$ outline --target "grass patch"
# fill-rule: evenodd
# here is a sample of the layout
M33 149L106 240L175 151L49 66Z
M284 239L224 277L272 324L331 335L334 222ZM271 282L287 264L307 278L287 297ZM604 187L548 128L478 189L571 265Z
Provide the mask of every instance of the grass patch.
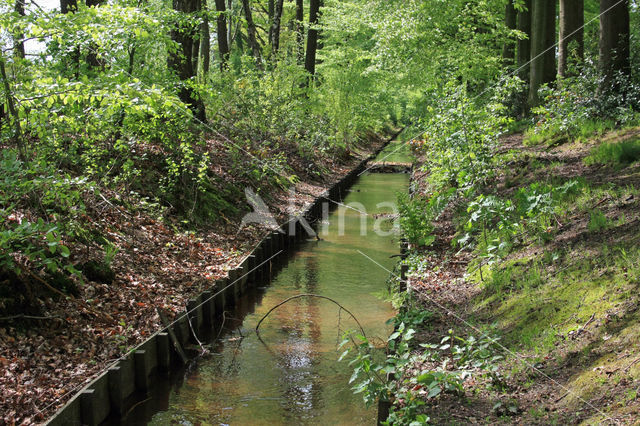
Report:
M601 164L624 165L630 164L640 160L640 138L626 141L613 143L603 143L594 148L590 154L584 160L585 165Z
M597 232L609 228L611 224L610 220L606 217L602 211L595 209L590 212L590 217L588 225L588 230L592 232Z
M494 267L490 273L485 274L484 291L474 302L475 310L484 312L497 322L504 331L504 342L542 356L551 352L560 338L577 329L589 319L592 314L599 318L603 318L607 311L631 296L640 272L640 248L619 246L605 248L596 256L575 260L580 250L576 250L573 255L564 257L569 264L560 261L554 269L544 264L549 261L543 252L526 262L519 261L503 262L502 267ZM559 256L551 256L552 261L559 261Z
M548 146L556 146L566 142L575 141L585 142L592 137L602 135L616 127L614 120L596 120L590 119L588 120L583 120L578 123L572 124L568 129L566 123L562 122L552 124L541 127L535 126L528 129L524 135L524 145L529 146L544 144Z

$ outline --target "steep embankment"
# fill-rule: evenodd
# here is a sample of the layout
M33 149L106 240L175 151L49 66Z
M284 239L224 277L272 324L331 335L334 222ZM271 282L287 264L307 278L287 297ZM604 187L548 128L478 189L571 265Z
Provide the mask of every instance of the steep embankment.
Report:
M29 424L43 421L112 361L161 327L156 308L164 309L170 316L183 309L188 299L228 272L268 231L255 223L241 228L241 219L251 208L242 191L242 181L237 181L239 164L255 161L252 156L240 160L222 144L211 142L209 147L217 156L210 169L211 181L221 186L209 189L208 196L229 197L229 193L215 192L239 187L239 194L233 194L235 214L227 216L222 213L218 222L199 225L183 223L181 218L161 213L160 207L143 198L103 188L83 192L84 211L77 223L90 238L75 238L62 241L70 250L70 263L83 266L92 261L99 266L105 259L104 242L108 240L110 269L88 273L89 268L84 268L84 284L66 280L62 286L44 281L47 275L37 270L27 270L12 282L10 275L5 284L17 292L29 289L28 301L17 293L0 295L2 303L35 302L34 314L27 317L15 311L0 319L0 365L3 372L0 376L0 424ZM291 214L299 211L383 143L382 137L371 136L360 152L348 152L340 158L317 156L322 159L311 165L294 152L289 153L288 165L300 181L289 187L264 184L253 190L259 193L279 223ZM38 213L27 209L14 211L9 220L25 221Z
M461 363L471 375L463 379L464 397L447 392L430 399L425 384L418 379L413 395L427 402L421 409L435 422L481 422L558 423L634 423L640 412L640 323L638 287L640 283L640 163L640 129L634 128L607 133L584 142L575 142L553 147L523 145L523 135L515 134L502 139L501 150L511 158L498 179L480 190L483 196L472 201L454 198L435 223L435 242L430 248L414 251L409 258L409 285L419 302L417 307L434 313L427 321L414 323L419 330L413 342L435 346L414 349L422 363L417 368L452 372ZM413 176L418 195L429 195L427 173L417 172ZM464 246L466 234L473 235L477 243ZM449 331L459 338L444 344ZM498 343L491 343L483 334L499 338ZM399 407L411 404L407 393ZM443 369L442 359L451 360Z

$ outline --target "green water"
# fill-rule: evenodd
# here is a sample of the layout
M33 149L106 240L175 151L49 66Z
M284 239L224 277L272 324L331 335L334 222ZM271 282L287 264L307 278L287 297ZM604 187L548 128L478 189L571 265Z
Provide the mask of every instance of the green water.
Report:
M377 161L389 163L398 162L411 162L414 157L411 151L410 146L407 142L396 140L389 143L377 157L376 160Z
M376 336L385 341L391 329L384 322L395 314L391 306L377 296L384 291L389 273L383 268L392 269L396 260L389 257L398 252L398 236L396 231L387 236L374 233L375 213L391 213L391 208L378 203L395 202L397 191L406 191L409 176L402 174L364 174L342 202L370 214L365 217L355 210L341 207L333 211L325 223L317 225L322 241L308 241L290 256L268 286L249 295L226 322L227 330L219 339L212 342L213 353L202 359L192 371L184 372L178 381L157 392L152 401L132 411L126 423L183 424L279 425L284 424L375 424L376 408L366 409L360 395L353 395L348 382L351 372L346 362L338 362L337 346L344 330L356 328L356 324L334 304L326 300L307 298L291 301L273 312L261 325L259 338L254 331L255 325L269 309L290 296L302 293L314 293L335 299L358 318L370 338ZM378 229L393 231L391 222L378 223Z

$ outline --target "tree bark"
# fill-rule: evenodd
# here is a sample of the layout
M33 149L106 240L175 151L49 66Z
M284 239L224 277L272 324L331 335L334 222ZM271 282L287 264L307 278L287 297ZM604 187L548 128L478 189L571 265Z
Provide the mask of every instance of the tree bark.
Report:
M77 0L61 0L60 3L60 9L61 13L65 14L68 13L74 13L77 9Z
M27 155L22 134L19 115L16 109L12 91L10 85L6 70L4 56L0 50L0 78L2 79L3 87L5 94L6 103L9 113L12 117L14 122L14 135L20 160L26 163L27 159Z
M506 27L510 30L516 29L517 25L517 12L512 1L510 0L506 3L505 12L505 23ZM515 49L514 42L509 39L504 43L502 55L505 65L513 65L515 62Z
M227 45L230 51L232 44L233 46L234 36L233 21L231 17L232 16L227 16ZM233 0L228 0L227 4L226 9L228 13L232 13L233 9ZM239 25L240 24L236 25L236 30L238 29Z
M558 75L562 77L566 77L568 64L570 55L573 55L577 63L582 63L584 56L584 0L560 0L559 17L559 41L558 46L559 50L558 57ZM574 47L576 51L570 52L569 47Z
M200 61L202 65L202 70L205 77L208 73L210 68L210 40L209 17L209 10L207 0L201 0L201 9L203 13L203 17L200 30Z
M178 45L177 51L170 51L168 57L168 67L176 73L182 84L178 94L179 98L193 111L195 117L202 121L206 121L205 109L202 100L198 99L192 89L184 84L195 77L196 73L193 67L193 47L196 30L193 26L177 25L171 32L171 37ZM192 13L197 11L197 0L173 0L173 7L177 12L184 13Z
M538 101L538 89L542 84L554 82L556 75L555 52L555 34L556 4L556 0L534 0L532 14L532 32L531 53L529 99L529 106L537 105Z
M531 56L531 18L532 0L525 0L524 4L525 10L518 11L517 29L526 35L527 39L518 40L517 45L517 57L518 75L523 81L528 82L529 80L529 63Z
M215 0L216 10L219 14L216 20L217 26L217 34L218 48L220 60L220 68L223 72L227 67L227 62L229 54L229 49L227 29L226 20L227 22L225 0Z
M321 0L310 0L309 25L310 25L307 36L307 47L305 61L305 68L310 75L314 77L315 73L316 58L318 43L318 30L312 27L318 24L318 21L321 4Z
M304 35L304 0L296 0L295 30L296 31L297 51L298 63L303 65L305 52L304 47L305 36Z
M270 36L270 42L272 49L272 54L274 55L278 52L279 48L280 34L281 20L283 8L283 4L284 0L277 0L275 4L275 9L272 16L272 20L271 27L269 32Z
M25 58L24 32L21 29L13 34L14 40L14 52L16 57L21 58ZM19 16L24 17L25 15L25 0L15 0L15 11Z
M255 24L253 20L252 13L250 6L249 0L242 0L243 8L247 25L248 38L249 44L256 62L256 66L261 70L263 69L262 66L261 51L257 41L256 30Z
M68 59L64 57L64 62L70 61L72 66L71 68L74 70L74 75L76 79L79 77L80 50L77 46L76 47L73 52ZM62 14L73 13L77 12L77 0L60 0L60 9Z
M98 58L97 51L97 46L95 43L91 43L89 47L89 51L86 58L86 61L90 69L100 68L104 68L104 61ZM107 0L86 0L86 5L90 7L98 7Z
M599 63L600 71L603 77L601 86L601 90L615 89L612 85L615 74L619 72L627 76L631 75L630 58L630 27L629 4L629 0L600 0L600 27L599 50Z

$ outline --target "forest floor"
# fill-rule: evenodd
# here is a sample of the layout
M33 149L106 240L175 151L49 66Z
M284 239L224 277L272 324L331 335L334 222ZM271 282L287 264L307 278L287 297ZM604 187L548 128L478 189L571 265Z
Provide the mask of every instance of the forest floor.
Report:
M502 151L515 154L499 178L482 192L510 199L518 190L543 182L557 185L570 180L580 181L582 190L578 196L559 206L548 230L552 238L517 245L507 257L480 273L476 253L452 247L452 240L458 235L467 207L460 203L452 202L436 222L436 242L418 255L427 267L409 276L409 283L423 308L434 312L433 318L416 333L416 342L439 344L451 328L456 336L477 336L486 332L501 339L495 353L503 358L495 363L503 382L498 386L486 379L471 379L466 381L464 396L445 394L428 401L424 409L435 424L499 423L542 424L633 424L640 418L640 252L640 166L639 162L610 164L589 160L599 145L637 140L640 129L634 128L607 133L583 142L573 142L554 147L524 145L522 133L502 138ZM427 174L418 168L413 177L419 192L428 193Z
M127 202L117 193L103 189L99 199L86 199L86 216L82 218L92 232L106 236L118 250L110 266L115 276L110 283L87 280L76 288L74 296L64 298L41 282L36 273L29 271L40 313L30 318L11 315L0 319L0 425L33 424L45 421L80 389L123 354L162 327L155 308L162 308L172 316L184 309L188 300L213 284L215 280L226 276L270 230L254 225L240 226L243 214L251 210L244 199L236 206L240 212L237 216L224 218L214 225L187 230L176 220L158 218L145 209ZM343 158L326 160L321 177L304 173L304 164L291 157L288 162L301 179L292 192L278 189L261 194L279 223L283 223L291 213L298 212L382 144L382 137L370 136L369 142L358 152L351 152ZM65 242L71 250L73 261L79 263L103 257L102 247L77 241ZM224 173L233 165L220 162L214 166L218 168L221 182L230 177Z

